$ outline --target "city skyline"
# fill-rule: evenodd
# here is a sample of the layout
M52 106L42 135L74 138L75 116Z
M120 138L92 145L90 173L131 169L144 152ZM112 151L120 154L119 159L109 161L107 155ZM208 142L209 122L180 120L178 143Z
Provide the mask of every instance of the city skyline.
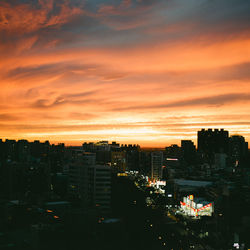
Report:
M245 137L246 141L250 141L250 90L249 86L250 74L250 23L249 19L250 5L247 1L240 0L206 1L164 1L139 0L105 1L101 0L89 1L74 0L57 2L52 0L26 1L4 1L0 2L0 83L1 87L0 98L0 138L7 139L48 140L53 143L63 142L67 145L80 145L85 141L98 141L102 140L117 141L124 144L138 144L144 147L162 147L174 144L179 144L181 139L190 139L196 143L196 132L203 128L223 128L229 131L231 135L237 134Z
M59 141L54 144L61 145L65 145L67 147L82 146L83 147L89 144L101 145L102 144L107 144L111 146L118 145L122 147L138 146L143 149L163 149L165 148L174 146L183 147L182 143L185 142L191 142L194 146L197 151L199 148L199 134L202 133L208 133L217 134L225 133L224 135L229 139L238 138L242 138L246 144L246 148L248 148L249 150L248 141L246 141L244 136L237 134L230 134L230 131L228 131L223 128L218 129L210 128L206 129L202 128L196 132L196 136L195 140L189 139L191 138L181 139L182 140L175 142L177 143L162 145L161 147L153 146L146 146L135 143L127 142L129 143L124 143L120 141L113 141L108 139L104 140L83 141L79 144L68 144L63 141ZM0 142L5 142L13 140L17 142L20 141L28 141L28 143L36 142L53 144L55 143L53 141L45 140L38 140L36 137L33 141L31 140L27 140L27 138L17 139L6 138L4 141L1 137ZM208 147L207 143L205 147ZM214 144L212 147L214 148Z

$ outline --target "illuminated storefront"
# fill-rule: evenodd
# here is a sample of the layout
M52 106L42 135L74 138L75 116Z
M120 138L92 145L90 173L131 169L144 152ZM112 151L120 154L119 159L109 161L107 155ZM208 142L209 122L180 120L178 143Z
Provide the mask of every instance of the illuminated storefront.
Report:
M183 197L183 203L182 201L180 202L181 208L184 212L186 215L198 217L199 216L212 216L213 210L214 212L214 207L213 202L208 202L201 198L194 198L194 196L192 195L190 195L186 197Z
M153 181L149 180L149 182L148 180L149 186L156 188L158 190L159 190L160 193L165 193L165 191L166 181L154 180Z

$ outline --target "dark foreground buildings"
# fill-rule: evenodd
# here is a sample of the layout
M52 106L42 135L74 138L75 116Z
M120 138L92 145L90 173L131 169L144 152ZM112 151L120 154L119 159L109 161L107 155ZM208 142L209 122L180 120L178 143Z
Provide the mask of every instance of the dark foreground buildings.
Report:
M234 249L232 245L250 247L248 236L250 217L250 166L248 145L243 136L236 135L230 136L228 131L221 129L198 130L197 143L197 150L192 140L182 140L180 146L175 144L162 149L144 149L137 145L121 145L115 142L102 141L95 143L86 143L78 147L66 147L62 144L54 145L47 142L20 140L0 140L0 249L78 249L84 246L90 249L99 249L105 245L106 249L145 249L147 245L155 249L168 249L166 243L179 249L187 247L208 245L214 249ZM196 205L192 208L200 210L190 212L190 207L183 205L183 201L193 201ZM187 211L187 217L177 216L176 211L184 207ZM209 216L200 216L209 204L211 204ZM3 244L1 234L8 240ZM6 248L7 244L11 245L17 248ZM167 242L163 240L167 231ZM119 242L127 242L122 247ZM202 218L196 219L196 214Z

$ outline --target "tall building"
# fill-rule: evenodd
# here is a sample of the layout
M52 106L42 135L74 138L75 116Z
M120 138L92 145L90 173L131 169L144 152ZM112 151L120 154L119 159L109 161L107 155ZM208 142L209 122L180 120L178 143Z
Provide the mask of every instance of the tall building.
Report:
M163 152L159 151L153 151L155 152L151 152L151 179L157 180L162 178L162 174L163 158Z
M248 143L246 142L244 137L239 135L234 135L229 138L229 154L233 163L234 166L236 167L244 162L246 157L248 153Z
M126 168L126 152L124 151L112 151L111 154L111 165L114 170L118 172L125 172Z
M88 168L94 166L95 164L95 154L93 153L83 153L82 151L77 151L74 155L74 159L73 157L72 162L69 167L69 193L73 196L81 199L83 203L86 203L86 196L87 176L87 172Z
M196 149L194 144L193 141L189 140L181 140L182 158L183 156L184 161L189 164L191 164L195 162L196 154Z
M173 158L180 159L182 154L182 150L177 144L173 144L170 146L165 148L164 156L168 158Z
M22 162L24 161L28 161L30 158L30 145L28 141L26 140L19 140L16 145L17 156L17 160Z
M87 195L90 207L91 206L95 206L100 214L106 214L110 212L111 208L111 170L109 166L105 165L94 165L96 166L89 167L88 170L88 190Z
M217 153L223 153L227 154L228 153L229 145L229 133L223 129L217 129L211 130L213 129L209 129L207 130L203 129L200 131L198 131L198 138L197 136L198 142L198 152L202 154L204 158L206 158L210 161L214 161L214 154Z
M227 162L227 154L221 153L215 153L214 158L214 165L216 169L222 169L226 168Z
M5 142L5 155L7 159L12 160L16 160L16 141L14 140L10 140L6 139Z
M96 165L96 158L94 153L85 153L79 152L70 166L69 171L69 193L73 196L78 197L81 201L82 207L87 210L91 209L95 209L99 215L109 213L111 208L111 170L109 166L105 165Z
M139 166L140 172L147 176L151 176L151 153L150 151L142 150L141 152L140 150L139 157Z
M139 168L140 150L140 146L138 145L134 145L131 144L123 146L121 148L122 152L123 150L126 154L126 169L129 170L137 170L138 172Z
M116 146L119 145L114 142L111 143L113 144L109 144L108 141L98 141L100 142L92 143L94 142L87 143L85 142L82 146L82 147L85 152L89 152L97 154L96 155L96 163L103 165L110 163L111 159L111 148Z

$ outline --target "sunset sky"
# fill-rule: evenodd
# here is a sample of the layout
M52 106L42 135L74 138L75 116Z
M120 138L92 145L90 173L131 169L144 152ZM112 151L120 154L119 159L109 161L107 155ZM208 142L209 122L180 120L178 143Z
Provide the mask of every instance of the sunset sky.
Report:
M46 0L0 0L0 138L5 139L49 140L53 142L64 142L68 145L80 145L85 141L105 140L159 147L167 146L173 143L179 144L181 139L192 139L196 144L196 132L202 128L223 128L230 131L230 135L239 134L250 140L250 1L242 0L66 0L59 1Z

